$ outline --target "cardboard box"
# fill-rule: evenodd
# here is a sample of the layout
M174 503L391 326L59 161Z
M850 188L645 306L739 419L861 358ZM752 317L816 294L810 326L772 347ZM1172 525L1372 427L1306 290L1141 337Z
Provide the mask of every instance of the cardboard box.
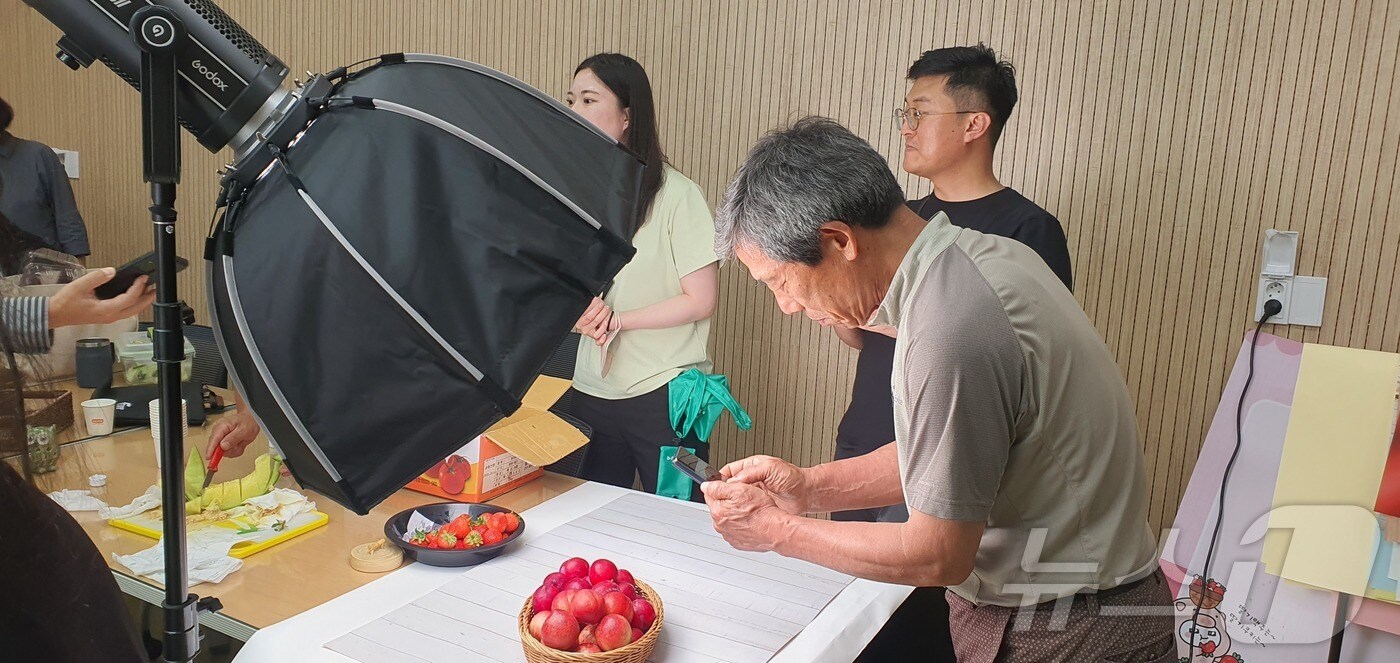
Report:
M505 493L543 475L540 467L554 463L586 444L588 439L579 429L547 411L567 390L571 383L563 379L541 376L530 388L516 413L501 421L408 484L407 488L461 502L483 502Z

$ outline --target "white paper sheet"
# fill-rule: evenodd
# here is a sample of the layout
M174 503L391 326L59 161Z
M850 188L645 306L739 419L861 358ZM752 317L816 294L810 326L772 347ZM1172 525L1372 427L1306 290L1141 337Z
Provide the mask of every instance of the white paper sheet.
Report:
M527 543L508 554L473 568L443 587L353 632L356 637L346 648L338 638L325 646L357 659L361 639L408 655L423 656L416 640L393 627L401 627L432 639L445 655L475 660L516 661L521 655L516 622L518 611L543 578L569 557L608 558L651 586L660 596L665 607L665 625L652 659L660 663L708 662L757 663L768 660L822 611L854 578L771 553L742 552L729 547L713 529L707 512L683 502L630 492ZM672 538L656 533L663 524L667 532L686 538ZM358 658L367 663L378 658Z
M412 564L311 610L257 632L236 656L235 663L256 663L294 660L306 663L342 663L355 660L394 661L434 660L432 651L420 657L389 650L359 635L345 637L365 625L442 588L446 597L464 591L461 586L446 586L463 575L463 570ZM911 588L857 579L849 584L815 619L772 658L775 663L806 663L852 661L909 595ZM523 545L631 491L589 482L522 514L527 522ZM339 638L346 655L325 649L322 644ZM505 591L480 583L470 584L470 592ZM704 510L700 505L674 502L678 507ZM675 532L678 538L697 540L693 533ZM671 618L673 601L666 604L668 622ZM515 627L513 612L508 620L510 633ZM544 575L532 578L531 591ZM405 628L390 625L385 627L403 633ZM778 557L779 563L797 563ZM517 648L517 660L524 658Z

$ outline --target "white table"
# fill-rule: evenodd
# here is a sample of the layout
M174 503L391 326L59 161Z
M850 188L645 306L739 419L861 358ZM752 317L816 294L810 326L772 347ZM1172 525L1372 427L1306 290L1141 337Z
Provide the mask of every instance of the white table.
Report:
M324 648L324 644L435 590L460 575L463 570L414 564L316 607L256 632L236 657L235 663L297 661L303 663L348 663L351 659ZM858 655L910 593L912 588L857 579L833 599L819 615L771 660L784 662L851 661ZM526 541L581 516L627 492L623 489L596 483L586 483L523 513L528 525L522 539Z

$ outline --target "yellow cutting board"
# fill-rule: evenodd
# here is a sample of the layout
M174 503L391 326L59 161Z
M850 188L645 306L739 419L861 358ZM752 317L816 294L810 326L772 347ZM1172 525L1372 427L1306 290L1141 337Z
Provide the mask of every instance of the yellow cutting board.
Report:
M249 540L236 542L230 550L229 555L241 559L323 526L328 522L328 515L319 511L312 511L293 518L293 525L268 537L269 532L261 531L251 534ZM145 513L126 519L109 520L109 525L158 540L162 535L163 524L159 518L144 517ZM228 521L197 524L193 528L208 527L224 527L236 531L241 528L236 524Z

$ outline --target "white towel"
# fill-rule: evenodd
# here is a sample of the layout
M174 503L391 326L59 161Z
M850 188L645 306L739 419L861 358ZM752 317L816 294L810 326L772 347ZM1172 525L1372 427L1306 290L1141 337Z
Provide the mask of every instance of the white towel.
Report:
M121 507L106 507L98 510L98 516L105 520L109 520L127 518L153 509L161 505L161 495L159 487L153 485L143 494L139 496L128 505Z
M64 489L49 493L50 497L67 511L71 512L94 511L109 508L105 502L91 495L89 490L76 490Z
M232 530L221 527L211 527L194 530L187 534L187 563L190 586L203 582L218 583L242 566L242 561L227 554L240 537ZM113 554L114 559L137 575L149 577L159 582L164 582L164 550L162 541L151 548L126 556Z

